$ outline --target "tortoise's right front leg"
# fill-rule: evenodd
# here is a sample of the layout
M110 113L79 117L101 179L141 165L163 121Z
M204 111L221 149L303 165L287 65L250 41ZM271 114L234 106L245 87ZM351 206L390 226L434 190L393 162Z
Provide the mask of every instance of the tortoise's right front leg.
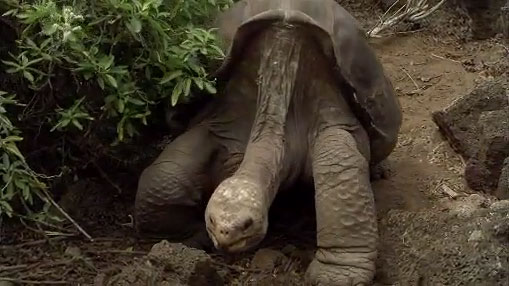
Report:
M314 143L312 154L312 165L315 184L315 197L317 228L317 250L315 256L307 271L307 280L310 285L348 286L371 285L375 272L375 260L377 256L377 240L378 236L373 194L371 190L368 161L361 153L355 140L351 133L336 126L321 129ZM368 137L364 134L362 143L368 144Z
M157 236L179 239L203 233L207 239L203 220L203 216L207 194L214 187L210 185L210 164L214 153L217 149L217 144L213 141L207 128L203 126L196 126L178 137L168 145L155 161L143 171L140 177L135 202L135 223L137 231L142 235Z

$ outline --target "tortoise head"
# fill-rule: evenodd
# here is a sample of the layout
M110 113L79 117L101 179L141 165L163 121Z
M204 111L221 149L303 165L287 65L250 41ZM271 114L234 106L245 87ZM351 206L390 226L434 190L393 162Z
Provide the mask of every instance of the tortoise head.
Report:
M247 179L235 177L232 177L223 181L216 189L207 206L205 213L205 220L207 231L216 249L222 250L231 253L245 251L257 245L265 236L268 226L268 209L265 205L268 201L263 196L264 192L260 188L259 184L254 183Z

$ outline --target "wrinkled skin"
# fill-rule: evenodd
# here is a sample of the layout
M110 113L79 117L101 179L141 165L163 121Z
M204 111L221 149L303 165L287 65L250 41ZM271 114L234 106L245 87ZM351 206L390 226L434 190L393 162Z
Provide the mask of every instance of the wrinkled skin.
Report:
M268 211L277 192L290 191L297 178L314 182L317 226L317 252L307 271L306 280L309 285L370 285L375 271L377 228L369 170L370 153L368 136L345 100L342 87L333 76L332 60L323 55L311 35L313 31L303 26L295 26L279 23L264 29L246 45L241 61L236 65L224 91L206 111L198 117L190 129L168 145L154 163L145 169L140 178L135 208L135 222L139 233L193 238L202 237L205 229L216 248L229 252L240 252L256 246L265 236L268 224Z

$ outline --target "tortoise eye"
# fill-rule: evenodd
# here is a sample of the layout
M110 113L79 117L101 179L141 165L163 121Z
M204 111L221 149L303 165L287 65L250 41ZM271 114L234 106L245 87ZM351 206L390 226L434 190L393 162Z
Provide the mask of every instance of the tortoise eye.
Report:
M252 226L254 222L252 218L247 219L245 222L244 222L242 226L242 230L244 231L248 229Z
M215 222L213 218L211 217L209 217L209 221L211 225L215 226Z

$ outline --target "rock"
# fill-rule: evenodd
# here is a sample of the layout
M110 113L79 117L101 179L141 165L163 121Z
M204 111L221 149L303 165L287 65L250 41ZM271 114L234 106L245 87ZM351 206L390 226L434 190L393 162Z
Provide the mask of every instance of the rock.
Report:
M477 194L473 194L469 196L461 198L452 202L450 201L447 202L447 207L449 210L449 214L456 216L460 218L468 218L472 216L478 209L486 207L488 204L488 200L484 197Z
M497 190L495 195L500 199L504 199L505 200L509 199L509 157L507 157L504 161L501 173L499 179L497 187Z
M473 189L482 191L487 189L494 190L498 183L504 160L509 154L509 108L501 110L483 112L480 116L478 123L481 137L479 149L472 158L467 163L465 171L465 177L469 186Z
M477 0L454 0L453 3L467 13L471 21L470 26L473 39L487 39L492 37L499 33L503 32L503 25L501 25L501 21L503 21L503 8L506 4L506 0L485 0L481 1Z
M509 216L509 204L500 204L495 208L483 207L482 199L474 196L469 216L458 216L452 213L433 210L422 210L418 212L410 212L402 210L391 210L386 217L380 221L380 234L383 247L379 248L381 257L385 262L390 262L391 268L384 269L388 281L384 281L384 285L461 285L506 285L509 278Z
M496 80L486 82L479 85L470 93L460 98L444 109L440 111L433 112L432 119L449 142L453 149L461 155L468 163L465 170L465 177L469 186L474 190L494 192L499 179L504 159L509 156L509 131L507 127L509 123L509 104L507 98L507 80L501 78Z
M121 272L107 280L101 277L105 284L103 285L169 285L182 286L187 285L191 286L206 285L210 285L215 286L224 285L224 281L212 263L210 256L203 251L187 247L179 243L171 243L164 240L159 243L154 245L149 254L141 259L135 260L132 264L122 268Z
M282 252L266 248L262 248L257 251L254 256L251 262L251 268L259 269L265 271L271 271L279 264L280 264L286 260L286 256Z
M509 2L508 0L505 6L501 8L500 27L504 36L504 37L509 38Z
M505 209L509 210L509 200L500 200L502 201L498 201L491 204L490 209L494 210L495 211L500 211Z

